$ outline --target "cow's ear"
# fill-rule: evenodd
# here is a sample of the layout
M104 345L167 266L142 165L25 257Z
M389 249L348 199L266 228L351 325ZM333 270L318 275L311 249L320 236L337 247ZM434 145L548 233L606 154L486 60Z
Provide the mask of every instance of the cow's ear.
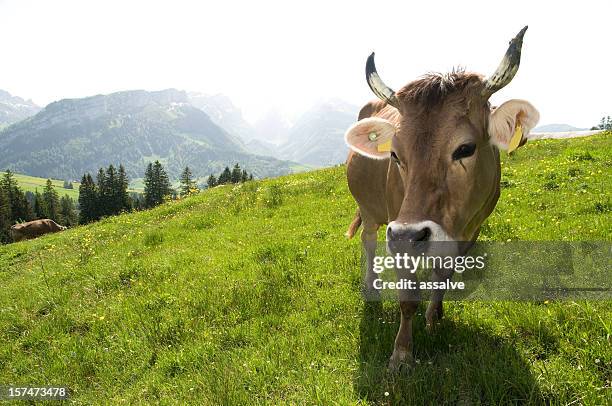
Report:
M536 126L539 120L539 113L535 107L530 103L524 100L513 99L504 103L493 111L490 116L488 129L491 143L495 145L501 149L506 150L510 153L530 139L530 130Z
M396 126L387 120L375 117L360 120L349 128L345 134L345 141L349 148L361 155L375 159L384 159L390 156L392 138L396 132Z

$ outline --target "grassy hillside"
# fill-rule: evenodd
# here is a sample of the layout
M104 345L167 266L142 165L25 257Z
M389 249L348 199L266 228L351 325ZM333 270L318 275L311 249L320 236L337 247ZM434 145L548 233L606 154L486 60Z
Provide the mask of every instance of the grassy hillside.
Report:
M34 192L37 190L42 193L48 179L20 174L13 174L16 180L23 191L29 191ZM73 189L65 189L63 180L52 179L53 186L60 196L68 195L76 201L78 200L80 182L72 182ZM144 186L142 182L135 184L132 182L133 187L127 190L130 192L137 192L142 193Z
M343 237L356 207L346 188L344 167L219 188L148 211L110 218L96 224L0 248L0 381L4 384L68 384L77 403L169 404L280 404L443 404L500 404L528 402L538 404L605 404L612 401L612 302L552 302L548 303L462 302L447 303L447 316L433 336L425 333L423 305L414 323L416 366L395 376L385 372L400 314L396 303L364 304L360 294L360 243ZM582 139L534 142L503 162L503 192L498 207L483 229L482 239L612 240L611 191L612 145L609 134Z
M34 192L37 190L42 193L46 184L47 179L45 178L36 177L20 174L14 174L16 180L23 191L29 191ZM68 195L76 201L79 195L79 187L80 183L72 181L73 189L65 189L63 180L52 179L53 186L60 196Z

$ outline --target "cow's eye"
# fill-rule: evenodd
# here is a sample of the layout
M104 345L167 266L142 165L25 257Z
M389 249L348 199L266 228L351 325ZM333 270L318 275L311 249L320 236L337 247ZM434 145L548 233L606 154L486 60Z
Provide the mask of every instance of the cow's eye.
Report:
M453 160L458 160L464 158L471 157L474 153L476 148L476 144L474 143L470 143L468 144L463 144L461 145L453 152L452 157Z
M400 163L399 159L395 152L391 151L391 158L393 161L394 162L399 165Z

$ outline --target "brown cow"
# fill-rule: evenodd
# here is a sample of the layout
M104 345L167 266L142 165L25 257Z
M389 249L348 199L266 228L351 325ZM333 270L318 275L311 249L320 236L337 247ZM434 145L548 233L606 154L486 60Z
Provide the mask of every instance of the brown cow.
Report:
M360 208L347 234L351 238L359 226L363 224L362 239L367 258L366 292L376 293L373 282L377 277L373 271L377 232L380 225L386 225L387 250L392 254L405 253L401 243L417 242L427 249L433 249L431 241L450 241L452 255L462 255L477 237L482 223L494 209L500 193L500 170L499 149L511 151L527 141L530 131L539 121L539 113L528 101L510 100L493 109L487 100L495 92L509 83L518 70L525 27L511 42L503 59L495 73L486 79L479 74L457 71L446 74L430 74L408 84L397 92L386 86L377 74L372 53L366 64L366 78L371 89L382 100L368 103L361 109L358 122L347 131L345 139L351 149L347 161L348 186ZM412 358L412 319L418 305L419 292L400 291L401 322L388 367L395 369ZM441 316L444 291L434 291L426 313L428 331ZM442 271L433 271L432 280L447 280L451 275Z
M11 236L15 242L16 242L28 239L32 239L48 233L52 233L66 230L66 227L58 224L54 221L50 219L40 219L32 221L13 225L10 230Z

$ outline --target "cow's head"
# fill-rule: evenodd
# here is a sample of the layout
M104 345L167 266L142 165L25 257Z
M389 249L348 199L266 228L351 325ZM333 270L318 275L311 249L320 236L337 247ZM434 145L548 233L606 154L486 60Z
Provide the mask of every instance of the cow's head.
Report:
M348 130L346 136L347 144L356 152L374 159L390 159L387 187L389 218L394 220L387 227L387 241L430 241L439 240L470 241L476 239L481 225L493 209L499 196L500 166L498 149L512 151L529 140L529 132L539 120L539 113L529 102L522 100L510 100L492 109L488 100L492 94L509 83L518 70L525 27L511 42L501 63L493 75L487 78L477 74L457 71L447 74L431 74L410 83L397 92L385 85L378 75L374 63L374 53L367 60L366 73L369 86L378 97L399 111L400 117L397 122L374 117L361 120Z

